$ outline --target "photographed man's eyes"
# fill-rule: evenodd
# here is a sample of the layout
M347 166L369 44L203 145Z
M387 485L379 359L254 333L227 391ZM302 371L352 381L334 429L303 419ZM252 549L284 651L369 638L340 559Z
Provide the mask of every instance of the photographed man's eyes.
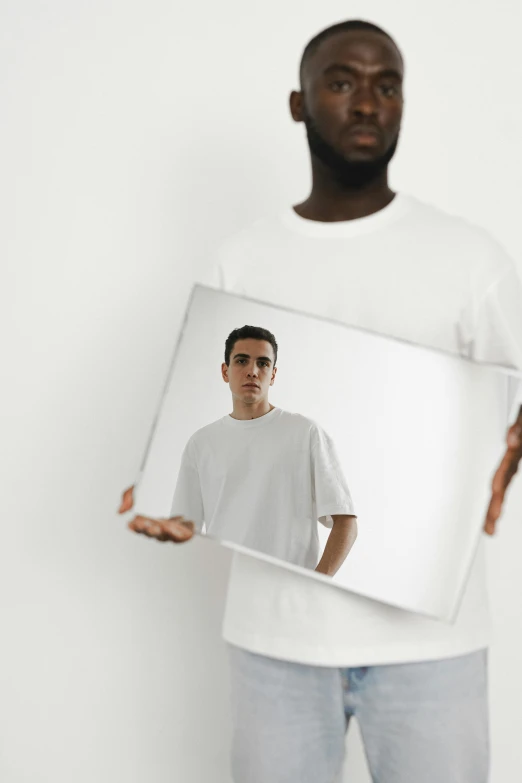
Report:
M269 362L263 361L258 361L258 366L266 367L268 368L270 366ZM238 364L243 364L247 362L247 360L243 358L239 358L235 360L237 365Z

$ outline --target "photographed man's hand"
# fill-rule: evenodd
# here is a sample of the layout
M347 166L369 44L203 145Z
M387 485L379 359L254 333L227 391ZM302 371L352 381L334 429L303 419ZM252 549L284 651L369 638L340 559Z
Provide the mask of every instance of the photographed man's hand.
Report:
M174 517L167 519L154 519L138 515L128 525L129 529L155 539L162 542L171 541L175 543L182 543L192 538L195 533L195 525L191 520L186 520L181 516Z
M122 497L121 503L118 512L119 514L123 514L131 510L133 506L134 502L134 498L133 494L134 490L134 485L133 485L127 489L123 492Z
M484 531L489 535L493 535L496 529L496 525L501 513L506 491L513 477L517 472L519 463L522 457L522 405L517 420L508 430L506 441L507 449L495 474L492 483L492 493L484 527Z

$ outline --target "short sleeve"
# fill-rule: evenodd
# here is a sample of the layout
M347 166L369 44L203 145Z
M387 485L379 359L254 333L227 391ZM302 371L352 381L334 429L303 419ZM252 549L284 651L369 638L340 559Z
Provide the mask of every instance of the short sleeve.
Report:
M182 516L195 523L196 529L201 532L204 521L204 509L194 443L191 438L187 444L183 452L174 495L172 505L171 516Z
M327 527L333 527L332 515L355 515L354 507L346 479L333 442L329 435L316 425L314 425L311 432L312 486L317 519Z

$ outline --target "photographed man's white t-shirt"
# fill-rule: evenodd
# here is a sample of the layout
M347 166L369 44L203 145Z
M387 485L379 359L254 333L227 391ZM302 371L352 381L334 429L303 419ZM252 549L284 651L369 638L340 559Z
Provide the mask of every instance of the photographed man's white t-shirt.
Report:
M319 560L318 521L331 528L333 515L355 515L352 499L332 440L322 428L306 417L274 407L269 413L254 419L240 420L227 415L192 434L183 452L172 507L172 516L182 515L196 523L196 528L218 539L232 542L306 568L315 569Z
M505 366L522 369L522 292L517 270L505 251L484 231L409 196L398 194L387 207L368 217L350 221L326 223L302 219L290 208L278 215L258 221L228 241L218 253L213 284L225 290L368 329L386 335ZM234 555L224 622L224 638L230 643L250 651L281 659L326 666L351 666L436 659L467 653L489 645L489 620L483 543L482 539L456 622L452 625L395 608L310 579L244 555ZM335 377L316 358L326 383L335 383ZM333 439L343 438L343 432L331 432Z

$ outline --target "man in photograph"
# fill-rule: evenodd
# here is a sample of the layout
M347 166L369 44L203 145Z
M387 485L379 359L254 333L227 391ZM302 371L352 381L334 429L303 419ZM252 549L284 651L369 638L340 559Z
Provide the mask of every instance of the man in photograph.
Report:
M184 541L205 528L205 533L213 538L241 545L260 553L331 576L338 571L356 539L357 527L351 496L332 440L316 423L302 415L286 411L269 403L269 391L276 378L277 343L272 333L260 327L246 326L233 331L226 340L222 376L231 389L233 412L200 429L191 436L183 451L172 507L173 518L162 520L139 516L129 525L132 530L161 540ZM318 521L331 529L323 553L319 559Z

